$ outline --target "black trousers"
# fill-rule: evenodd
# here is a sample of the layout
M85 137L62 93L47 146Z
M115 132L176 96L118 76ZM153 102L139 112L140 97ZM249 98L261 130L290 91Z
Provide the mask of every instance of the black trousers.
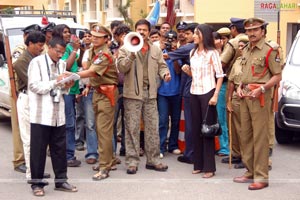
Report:
M30 163L31 175L32 181L31 179L32 188L37 186L42 187L46 184L42 181L45 167L47 146L49 145L50 152L51 156L51 161L55 176L55 185L58 186L63 183L67 181L67 170L66 147L66 134L65 125L58 127L47 126L39 124L35 124L31 123L31 130L30 153Z
M215 145L214 138L206 138L201 136L201 127L210 98L213 96L215 90L213 88L209 93L201 95L191 95L190 99L191 105L192 126L193 150L193 156L194 170L200 170L204 172L216 172L215 155ZM215 123L217 119L217 115L216 106L211 106L208 112L207 117L207 124L211 124Z

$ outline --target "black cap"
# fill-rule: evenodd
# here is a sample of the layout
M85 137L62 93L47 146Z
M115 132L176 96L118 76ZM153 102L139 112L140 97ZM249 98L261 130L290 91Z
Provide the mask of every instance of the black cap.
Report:
M184 30L187 25L187 23L182 21L181 20L178 24L177 22L176 29L179 30Z
M243 28L244 26L244 24L243 24L245 20L245 19L240 18L236 18L232 17L233 18L230 18L231 23L229 27L230 29L233 25L234 26L238 28Z
M28 33L32 31L41 31L41 27L37 24L33 24L31 25L26 27L21 30L25 33L24 34Z
M175 31L171 30L165 33L165 38L175 40L177 39L177 33Z
M47 26L43 27L41 31L44 33L47 32L52 32L54 28L56 25L54 22L50 22Z

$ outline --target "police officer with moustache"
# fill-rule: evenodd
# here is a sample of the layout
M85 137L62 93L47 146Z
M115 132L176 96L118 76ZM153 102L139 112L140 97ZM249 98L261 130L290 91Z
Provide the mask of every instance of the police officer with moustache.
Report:
M89 49L89 56L87 64L88 69L77 73L82 77L80 78L86 78L90 77L90 85L83 91L83 95L87 95L89 91L89 87L94 87L93 104L95 114L96 130L98 138L99 164L99 171L92 178L96 181L108 178L110 170L115 169L115 159L113 155L113 147L112 142L115 107L118 96L118 91L117 87L118 81L118 76L114 58L107 46L107 43L111 34L109 30L100 24L95 24L92 28L91 35L92 33L92 38L93 48Z
M268 173L269 143L269 127L266 125L269 121L272 98L272 89L281 79L281 71L280 58L277 50L274 50L265 40L267 22L260 18L250 18L244 21L244 27L249 38L249 42L243 50L241 63L242 71L241 83L237 89L237 93L241 100L240 108L241 112L241 127L243 127L241 131L241 147L242 159L247 169L243 176L235 177L233 181L239 183L251 183L248 187L249 190L257 190L262 189L268 186L269 177Z

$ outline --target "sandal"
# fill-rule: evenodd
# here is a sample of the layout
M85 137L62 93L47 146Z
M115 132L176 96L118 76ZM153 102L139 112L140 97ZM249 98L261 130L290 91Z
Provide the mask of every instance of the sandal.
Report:
M33 190L33 195L39 197L46 195L45 194L45 192L43 188L39 187L37 187L33 188L32 192Z
M192 174L197 174L201 173L201 170L194 170L193 169Z
M213 172L208 172L204 173L205 174L201 177L204 178L211 178L216 174Z
M100 170L99 172L95 174L92 178L94 181L99 181L105 179L109 177L109 173L108 170Z

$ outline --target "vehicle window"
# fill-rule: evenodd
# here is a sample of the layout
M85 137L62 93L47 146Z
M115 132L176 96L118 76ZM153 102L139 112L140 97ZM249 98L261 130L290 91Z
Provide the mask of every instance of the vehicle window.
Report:
M300 42L299 38L300 37L296 38L294 47L291 58L291 63L295 65L299 65L300 66Z
M23 31L22 33L21 28L17 28L15 29L8 29L7 32L9 40L10 48L11 52L12 54L12 52L15 48L16 46L24 43L23 35Z

